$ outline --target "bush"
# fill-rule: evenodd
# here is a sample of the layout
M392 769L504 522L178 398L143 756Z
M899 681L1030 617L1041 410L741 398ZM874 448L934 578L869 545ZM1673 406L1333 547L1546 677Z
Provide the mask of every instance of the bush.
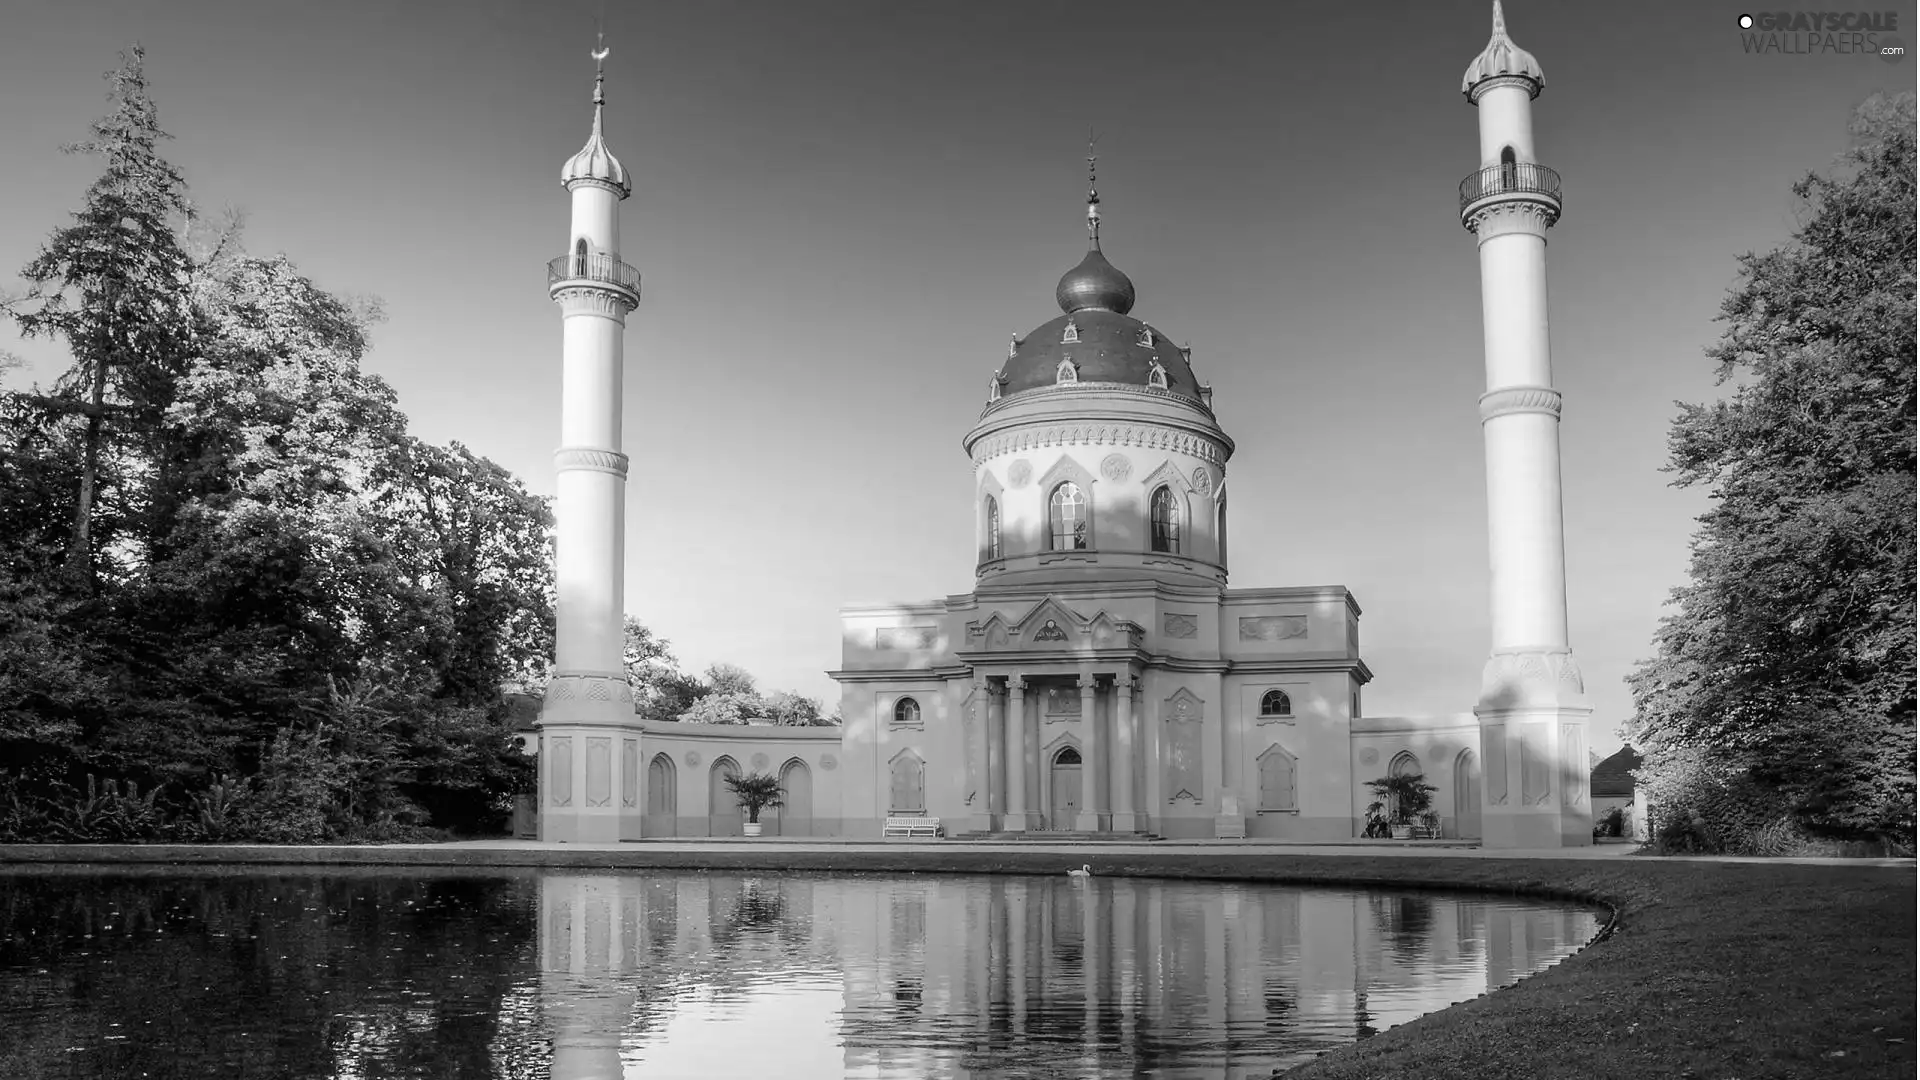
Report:
M1617 806L1610 809L1603 815L1595 819L1592 835L1596 838L1616 838L1628 835L1630 831L1630 820L1624 807Z

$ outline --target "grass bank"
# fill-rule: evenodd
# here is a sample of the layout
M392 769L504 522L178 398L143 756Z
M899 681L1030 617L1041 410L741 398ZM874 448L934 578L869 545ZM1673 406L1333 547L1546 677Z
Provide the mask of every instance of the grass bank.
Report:
M422 847L290 848L0 847L0 862L411 866L681 867L866 871L1056 873L1068 862L1091 861L1096 873L1281 881L1373 887L1423 886L1574 899L1608 904L1615 915L1603 941L1514 987L1415 1020L1285 1074L1303 1080L1496 1080L1603 1080L1644 1077L1677 1080L1871 1080L1915 1076L1915 871L1910 867L1741 863L1649 858L1574 859L1312 854L1193 849L1148 853L979 850L960 845L925 847L853 845L831 850L723 845L681 851L631 844L617 849Z

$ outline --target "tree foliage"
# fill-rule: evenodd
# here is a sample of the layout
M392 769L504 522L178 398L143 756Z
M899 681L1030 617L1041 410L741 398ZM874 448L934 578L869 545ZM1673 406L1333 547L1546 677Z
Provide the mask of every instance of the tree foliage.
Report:
M247 256L230 228L205 253L191 254L167 218L187 206L183 180L157 153L160 133L136 48L110 77L115 107L83 148L107 160L84 205L25 268L30 291L9 310L22 332L63 338L74 362L52 389L0 397L0 833L29 839L74 834L76 820L181 837L299 841L396 838L428 825L474 830L498 825L514 793L532 785L501 689L542 682L553 635L548 506L503 469L457 444L437 448L411 436L390 387L361 369L378 311L328 294L285 259ZM153 815L74 813L112 800L136 784Z
M1858 109L1842 170L1795 184L1804 222L1786 245L1765 254L1741 257L1738 283L1722 306L1723 337L1708 351L1731 395L1710 405L1683 404L1669 440L1675 485L1709 487L1714 500L1694 538L1690 577L1654 637L1657 653L1631 676L1636 715L1624 733L1646 758L1640 781L1655 791L1655 813L1706 817L1723 847L1742 848L1745 838L1783 819L1817 834L1913 838L1915 803L1915 96L1875 96Z

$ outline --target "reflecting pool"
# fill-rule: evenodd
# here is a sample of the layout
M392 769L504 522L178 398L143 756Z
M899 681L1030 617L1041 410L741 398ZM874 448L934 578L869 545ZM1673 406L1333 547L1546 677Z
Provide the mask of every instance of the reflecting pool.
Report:
M1130 878L650 871L225 870L0 869L0 1077L553 1077L820 1077L1129 1076L1258 1077L1513 981L1577 951L1600 927L1595 911L1460 894L1396 893Z

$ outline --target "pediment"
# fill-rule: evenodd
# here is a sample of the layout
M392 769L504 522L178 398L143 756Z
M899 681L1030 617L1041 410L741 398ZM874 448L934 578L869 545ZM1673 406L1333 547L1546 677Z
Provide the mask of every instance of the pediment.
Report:
M1014 631L1014 626L999 613L995 612L985 621L969 623L967 627L967 635L970 647L991 650L1008 648Z
M986 619L967 624L969 648L977 650L1023 649L1041 651L1077 651L1089 649L1140 648L1145 640L1145 628L1129 620L1115 617L1103 611L1090 618L1084 617L1056 597L1048 596L1038 601L1024 613L1011 620L1003 613L995 612Z

